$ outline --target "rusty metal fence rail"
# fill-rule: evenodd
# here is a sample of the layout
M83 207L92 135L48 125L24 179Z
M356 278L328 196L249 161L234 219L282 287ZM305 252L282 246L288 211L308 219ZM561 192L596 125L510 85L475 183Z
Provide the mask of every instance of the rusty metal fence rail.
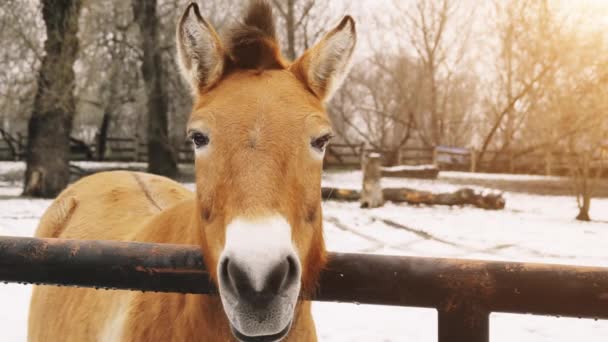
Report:
M327 269L322 273L318 292L311 300L434 308L438 311L438 336L440 342L453 341L481 342L489 340L489 316L491 312L525 313L600 319L608 319L608 268L488 261L332 253ZM213 294L215 289L208 276L199 248L195 246L122 242L0 237L0 281L11 282L149 291Z

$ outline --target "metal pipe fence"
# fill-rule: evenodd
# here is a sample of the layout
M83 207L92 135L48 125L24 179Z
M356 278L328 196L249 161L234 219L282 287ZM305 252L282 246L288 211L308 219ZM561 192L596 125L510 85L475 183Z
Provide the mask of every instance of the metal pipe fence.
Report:
M491 312L522 313L602 319L608 319L608 268L528 263L357 254L331 253L328 265L321 275L317 293L309 300L433 308L438 310L438 336L440 342L454 341L489 342L489 316ZM208 294L215 295L216 291L205 268L199 247L195 246L109 241L48 239L9 237L0 237L0 281L8 282L148 291Z

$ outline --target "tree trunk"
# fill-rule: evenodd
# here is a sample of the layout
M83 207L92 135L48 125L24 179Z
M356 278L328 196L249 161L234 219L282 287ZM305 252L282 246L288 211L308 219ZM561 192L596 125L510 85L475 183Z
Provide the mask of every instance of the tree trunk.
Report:
M46 27L47 37L44 46L45 52L37 79L38 87L34 101L32 114L28 124L28 139L26 153L26 169L23 194L27 196L44 197L48 198L56 196L69 182L69 176L70 134L75 113L75 100L74 96L75 78L73 67L78 51L78 19L81 6L81 0L42 0L42 16Z
M110 108L106 108L102 117L102 121L97 139L97 160L102 161L105 159L105 155L107 144L108 129L111 119Z
M440 132L440 120L437 105L437 91L436 72L434 56L430 54L429 59L429 68L430 88L431 86L430 93L431 100L430 105L430 117L432 124L431 131L433 146L441 146L442 132Z
M119 105L118 102L118 89L120 82L119 80L120 72L122 72L121 59L124 55L116 53L112 53L112 64L108 82L102 86L102 89L108 92L107 100L103 109L104 111L97 138L97 160L102 161L105 159L107 144L108 133L113 117L114 111L116 111Z
M591 197L589 193L585 193L584 195L583 193L583 199L582 204L579 208L579 213L576 218L577 220L584 221L589 221L591 220L589 214L590 207Z
M163 69L158 35L159 23L156 11L156 0L133 0L132 4L135 20L140 28L143 51L142 72L147 98L148 123L147 128L148 154L148 172L175 178L178 172L176 157L170 142L168 134L168 96L162 80Z
M295 0L287 0L287 14L286 18L287 42L288 46L287 47L287 58L292 61L296 59L295 44L295 31L296 27L295 18Z
M577 190L578 192L578 199L579 213L576 218L577 220L584 221L590 221L589 211L590 207L592 187L591 180L591 152L585 151L583 153L582 160L580 160L580 164L575 166L576 167L580 168L580 182Z

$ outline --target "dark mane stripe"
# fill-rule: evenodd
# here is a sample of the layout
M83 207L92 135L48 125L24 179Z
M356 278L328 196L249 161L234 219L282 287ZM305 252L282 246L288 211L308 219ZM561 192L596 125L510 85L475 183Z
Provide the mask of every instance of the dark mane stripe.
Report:
M262 70L267 69L284 69L285 65L277 43L275 25L271 7L266 1L258 0L253 0L245 12L242 21L234 25L228 29L223 37L223 44L229 57L230 64L233 68Z
M245 25L259 29L262 32L269 38L276 39L276 35L275 24L273 16L272 9L271 5L264 1L257 0L251 2L245 14L243 21Z

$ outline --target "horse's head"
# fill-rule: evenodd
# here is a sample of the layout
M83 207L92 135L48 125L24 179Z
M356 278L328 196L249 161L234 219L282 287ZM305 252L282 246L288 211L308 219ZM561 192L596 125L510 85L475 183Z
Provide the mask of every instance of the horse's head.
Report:
M221 38L201 15L196 4L189 4L177 26L177 42L180 67L194 94L194 104L187 130L195 148L197 219L206 264L219 289L223 307L236 337L244 341L264 341L279 340L288 333L300 292L312 291L325 259L321 211L321 176L323 156L331 133L331 127L324 105L346 74L355 43L355 24L351 17L346 17L317 44L292 64L281 57L276 39L271 9L265 2L254 1L240 24L233 27Z

